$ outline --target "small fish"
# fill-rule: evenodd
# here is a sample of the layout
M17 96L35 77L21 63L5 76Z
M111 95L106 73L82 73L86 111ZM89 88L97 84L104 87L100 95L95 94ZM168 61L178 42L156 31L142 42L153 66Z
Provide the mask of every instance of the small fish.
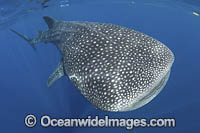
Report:
M45 8L50 7L48 5L44 5L41 7Z
M196 12L193 12L193 15L198 16L200 15Z
M51 0L43 0L42 3L42 5L44 5Z
M150 102L163 88L169 78L171 67L174 61L174 56L170 49L162 43L145 34L118 25L93 22L59 21L56 20L47 16L43 16L44 19L48 26L48 30L39 32L38 37L34 38L29 38L13 30L11 30L30 44L33 49L36 49L35 44L43 42L44 43L51 43L55 45L60 52L62 57L56 69L50 76L47 82L47 86L50 87L55 81L64 76L67 75L75 86L88 101L97 108L106 111L118 112L134 110Z
M47 5L45 4L51 0L36 0L37 3L41 3L42 8L46 8L50 6ZM29 2L33 2L33 0L29 0Z

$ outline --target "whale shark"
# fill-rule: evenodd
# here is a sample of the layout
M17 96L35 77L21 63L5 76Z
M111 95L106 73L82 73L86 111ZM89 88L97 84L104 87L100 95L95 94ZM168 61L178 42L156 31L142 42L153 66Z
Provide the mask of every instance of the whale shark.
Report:
M61 54L61 58L56 69L48 78L47 85L49 87L57 80L64 76L68 76L71 81L83 96L95 107L104 111L117 112L131 111L141 107L149 102L158 95L165 85L168 80L173 62L174 62L174 55L168 47L159 41L145 34L119 25L108 23L73 21L58 21L48 16L42 17L48 26L48 30L38 32L38 37L30 38L12 29L10 30L27 41L34 50L36 50L36 44L41 43L51 43L55 45Z

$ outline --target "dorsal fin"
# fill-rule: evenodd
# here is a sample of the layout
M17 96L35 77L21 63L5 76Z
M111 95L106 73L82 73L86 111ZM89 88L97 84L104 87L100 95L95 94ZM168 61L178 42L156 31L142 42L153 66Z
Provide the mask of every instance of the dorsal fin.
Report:
M48 16L44 16L43 18L48 26L50 30L52 27L53 29L53 27L56 22L56 20Z

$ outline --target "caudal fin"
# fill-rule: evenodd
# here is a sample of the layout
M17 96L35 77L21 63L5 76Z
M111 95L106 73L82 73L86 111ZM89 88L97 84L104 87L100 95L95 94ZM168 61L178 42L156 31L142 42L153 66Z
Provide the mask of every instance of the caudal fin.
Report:
M11 31L19 36L28 42L33 49L36 50L35 43L36 43L35 39L29 38L22 34L12 29L10 29Z

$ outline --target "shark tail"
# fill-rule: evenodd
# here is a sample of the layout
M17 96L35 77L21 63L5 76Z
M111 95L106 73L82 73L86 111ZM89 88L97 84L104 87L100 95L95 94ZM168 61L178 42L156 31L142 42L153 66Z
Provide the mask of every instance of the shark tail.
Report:
M36 50L35 44L37 43L36 39L30 38L29 38L26 36L12 29L10 29L11 31L19 36L28 42L33 49Z

